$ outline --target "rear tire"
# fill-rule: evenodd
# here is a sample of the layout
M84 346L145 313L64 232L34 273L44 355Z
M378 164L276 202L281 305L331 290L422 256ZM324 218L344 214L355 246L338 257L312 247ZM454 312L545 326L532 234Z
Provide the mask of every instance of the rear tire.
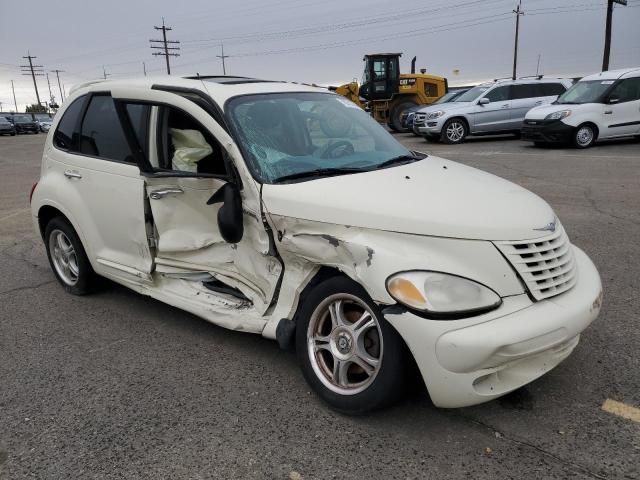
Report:
M595 143L597 136L597 131L595 125L588 123L580 125L575 129L573 134L572 141L574 147L581 149L589 148Z
M299 312L296 328L296 350L304 377L317 394L332 408L345 414L358 415L390 405L404 393L407 374L410 370L407 360L407 349L401 337L386 320L378 307L360 285L345 277L332 277L316 286L305 299Z
M80 240L74 229L67 220L61 217L55 217L48 222L45 228L44 239L48 259L55 276L66 291L74 295L84 295L94 290L97 280L97 276L93 270Z
M459 144L463 142L466 138L468 134L468 128L465 122L459 118L452 118L445 123L442 129L441 136L441 141L447 144Z

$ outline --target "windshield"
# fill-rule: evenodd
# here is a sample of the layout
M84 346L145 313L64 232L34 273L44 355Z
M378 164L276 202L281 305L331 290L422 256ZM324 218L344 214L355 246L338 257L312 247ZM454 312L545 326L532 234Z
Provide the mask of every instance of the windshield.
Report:
M453 102L470 102L475 100L479 97L491 87L486 85L484 86L477 86L469 90L465 93L451 101Z
M31 116L29 115L14 115L14 121L18 123L32 122L33 121Z
M410 151L397 142L389 133L365 112L350 101L336 94L313 93L250 95L235 98L230 102L229 115L252 172L262 183L277 183L285 177L297 176L302 179L307 172L309 178L328 170L333 174L350 173L390 166L394 161L402 159L415 160Z
M578 104L598 102L605 91L609 89L614 82L614 80L597 80L593 81L584 81L576 83L557 99L556 103L561 104Z
M6 123L10 123L4 116L0 116L0 123L4 124Z
M51 120L51 118L46 114L36 114L35 116L37 121L44 122L50 122Z

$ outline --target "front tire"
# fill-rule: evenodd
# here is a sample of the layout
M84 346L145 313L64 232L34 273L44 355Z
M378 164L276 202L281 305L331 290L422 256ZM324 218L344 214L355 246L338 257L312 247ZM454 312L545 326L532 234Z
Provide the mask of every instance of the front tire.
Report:
M444 125L442 129L441 137L441 141L447 144L459 144L463 142L468 134L468 128L465 122L458 118L454 118L447 121Z
M87 257L81 241L72 226L63 217L55 217L46 225L44 237L48 259L55 276L66 291L74 295L84 295L91 292L94 288L96 283L96 276Z
M404 392L407 371L406 348L402 339L392 326L385 320L380 310L361 286L346 277L333 277L316 286L305 300L299 313L296 329L296 344L297 354L304 377L317 394L335 410L348 414L363 414L391 404Z
M402 113L407 110L417 105L415 102L409 101L404 101L406 102L401 102L392 106L390 110L390 114L389 123L390 128L397 132L408 132L409 130L402 125Z
M597 132L595 126L589 123L580 125L576 128L573 134L572 141L573 145L577 148L582 149L591 147L595 143L597 136Z

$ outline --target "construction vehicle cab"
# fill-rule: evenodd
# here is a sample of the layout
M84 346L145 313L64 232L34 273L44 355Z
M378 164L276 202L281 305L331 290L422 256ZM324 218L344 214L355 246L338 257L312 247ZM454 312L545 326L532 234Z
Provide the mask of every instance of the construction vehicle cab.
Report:
M363 59L365 64L359 95L369 101L389 99L399 91L399 81L400 77L399 68L399 59L402 54L396 53L379 54L365 55Z
M412 61L411 74L400 74L400 61L401 53L379 53L364 55L365 67L361 86L355 81L348 84L330 88L337 93L346 97L369 112L379 122L387 124L392 130L403 131L402 120L402 113L409 108L418 105L428 105L433 103L446 93L448 89L446 78L426 74L424 68L419 74L415 73L416 56Z

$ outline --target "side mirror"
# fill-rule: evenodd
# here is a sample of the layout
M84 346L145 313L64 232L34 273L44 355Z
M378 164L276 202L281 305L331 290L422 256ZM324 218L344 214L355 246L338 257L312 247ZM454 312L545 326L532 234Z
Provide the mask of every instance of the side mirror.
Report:
M218 225L221 235L226 242L231 243L237 243L242 239L244 230L243 225L243 219L242 202L239 189L235 183L226 183L213 194L207 202L207 205L218 203L223 203L218 211L217 220Z
M480 105L486 105L490 103L490 99L486 97L484 97L480 99L478 103Z
M610 97L607 102L610 104L615 104L619 103L620 99L617 97Z

